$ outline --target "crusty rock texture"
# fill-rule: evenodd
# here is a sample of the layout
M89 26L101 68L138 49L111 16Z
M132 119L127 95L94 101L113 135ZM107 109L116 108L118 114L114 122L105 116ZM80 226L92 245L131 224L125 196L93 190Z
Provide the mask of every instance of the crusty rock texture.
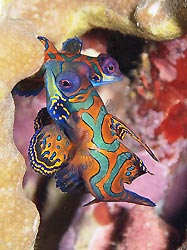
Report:
M20 18L29 20L36 25L38 34L44 35L51 39L51 41L60 43L67 38L75 35L79 36L93 28L99 27L113 30L117 30L123 33L127 33L143 37L149 39L161 40L172 39L185 33L187 22L186 15L187 9L185 0L120 0L116 1L112 0L99 0L95 1L89 0L75 0L49 1L39 0L27 2L22 0L17 0L11 5L10 16L14 18Z
M13 136L14 112L14 103L10 93L14 85L20 80L34 73L39 68L42 63L43 57L43 49L41 45L35 37L34 33L31 32L32 28L24 22L17 21L8 19L7 17L2 17L0 21L1 38L0 41L0 123L0 201L0 250L18 249L20 250L33 249L35 239L38 228L39 220L39 216L34 204L25 197L22 187L23 176L26 168L23 158L14 145Z

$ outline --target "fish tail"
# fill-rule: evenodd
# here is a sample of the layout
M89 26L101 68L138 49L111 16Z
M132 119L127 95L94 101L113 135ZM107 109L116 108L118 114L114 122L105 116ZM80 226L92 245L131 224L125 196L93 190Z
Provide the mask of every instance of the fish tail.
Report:
M95 204L95 203L104 202L122 202L133 203L135 204L147 206L154 207L157 205L149 199L145 197L143 197L131 191L127 190L125 190L125 197L121 198L117 200L113 199L109 200L103 200L95 199L83 205L83 207L84 207Z
M120 199L120 201L128 202L129 203L133 203L146 206L150 206L153 207L157 205L149 199L145 197L143 197L134 192L128 190L124 190L127 192L125 192L126 194L124 198Z

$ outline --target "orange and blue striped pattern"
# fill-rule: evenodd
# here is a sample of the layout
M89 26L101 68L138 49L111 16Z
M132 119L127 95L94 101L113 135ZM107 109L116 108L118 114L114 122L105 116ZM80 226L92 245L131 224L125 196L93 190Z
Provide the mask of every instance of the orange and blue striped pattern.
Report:
M79 38L75 37L67 40L63 43L62 51L60 52L56 49L54 45L46 38L42 36L38 36L38 38L44 45L45 50L44 63L50 60L58 60L62 62L80 62L78 61L85 62L90 68L90 80L94 86L99 86L112 83L117 81L121 81L123 79L123 75L119 69L119 66L116 60L110 56L106 54L101 54L97 57L88 56L81 53L82 47L82 42ZM17 94L21 96L29 96L33 95L34 96L40 93L40 91L44 88L44 84L43 77L45 72L45 68L43 65L40 70L33 76L27 79L21 81L13 88L12 93Z
M78 189L82 186L96 198L90 204L103 201L104 202L128 202L150 206L156 206L151 200L128 190L124 188L124 183L130 184L138 177L146 173L150 173L145 166L142 160L122 143L119 139L124 139L124 133L128 134L142 145L155 160L157 159L149 147L141 141L139 137L121 121L107 112L102 100L90 81L90 66L84 62L80 61L62 62L59 60L49 60L44 64L45 70L45 74L44 78L46 86L47 98L47 107L40 113L35 121L35 127L36 131L31 140L29 148L29 158L33 169L45 175L50 175L55 173L56 184L63 192L67 192ZM46 121L45 117L50 118Z

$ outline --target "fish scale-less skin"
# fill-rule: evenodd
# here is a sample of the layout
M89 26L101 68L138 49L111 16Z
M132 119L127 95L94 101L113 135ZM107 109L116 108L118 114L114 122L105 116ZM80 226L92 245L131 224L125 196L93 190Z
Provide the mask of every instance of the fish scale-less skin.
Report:
M41 163L38 156L34 158L40 151L41 144L38 149L35 144L36 136L34 135L31 141L29 152L29 158L34 169L44 174L49 174L56 172L55 177L57 180L57 185L63 191L75 188L82 179L89 192L95 196L98 201L119 201L136 202L134 203L155 206L151 201L136 194L124 189L123 183L131 183L134 179L148 171L141 160L127 148L117 140L121 137L116 128L112 126L111 116L107 111L100 97L90 82L89 73L90 75L89 66L84 62L69 62L52 58L48 60L44 65L45 71L45 79L47 94L47 111L57 126L55 129L54 134L50 133L50 125L49 128L49 134L52 138L57 135L57 127L60 127L64 132L63 140L70 139L71 146L69 152L68 159L62 164L61 169L54 162L54 166L48 168L45 158L51 159L54 155L49 148L48 156L42 154L44 165L37 169L38 162ZM142 144L154 159L154 154L127 126L120 121L118 121L133 138ZM38 136L43 130L35 133ZM61 157L58 152L55 156ZM43 44L48 47L48 42ZM38 121L46 123L41 121L41 116ZM51 53L46 49L46 53ZM61 144L62 148L65 145Z
M130 191L124 189L123 183L131 183L134 179L148 171L141 160L133 153L121 143L118 141L117 136L111 128L111 117L107 112L101 99L89 80L89 66L81 62L66 62L62 64L60 61L53 60L49 60L44 64L45 70L45 76L47 95L47 109L51 117L54 121L64 132L67 137L75 147L75 154L67 160L66 166L62 165L62 169L56 172L55 176L57 180L57 185L63 191L75 188L79 185L79 179L82 180L89 192L96 198L96 202L103 201L123 201L152 206L156 205L148 199L140 196ZM62 105L62 109L54 108L60 101ZM68 117L64 117L62 111L65 108ZM109 142L105 142L105 134ZM72 156L71 149L69 153ZM45 171L48 171L44 165ZM62 188L60 185L62 182Z

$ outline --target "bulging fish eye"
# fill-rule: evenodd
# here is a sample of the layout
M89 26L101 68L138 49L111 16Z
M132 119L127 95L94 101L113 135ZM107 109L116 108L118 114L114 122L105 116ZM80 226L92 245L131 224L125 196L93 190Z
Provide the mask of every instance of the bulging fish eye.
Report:
M115 59L110 56L106 54L100 54L98 58L99 62L100 65L102 69L104 74L108 75L112 75L116 73L118 70L119 72L119 65L117 61Z
M56 84L60 91L69 93L74 92L80 87L81 83L81 79L79 75L75 72L71 71L64 71L66 72L62 72L56 76Z
M60 82L59 80L59 84L62 88L62 86L66 88L67 88L71 86L71 83L67 80L61 80Z
M110 72L110 74L114 72L115 72L115 65L111 63L109 63L106 67L109 74Z

